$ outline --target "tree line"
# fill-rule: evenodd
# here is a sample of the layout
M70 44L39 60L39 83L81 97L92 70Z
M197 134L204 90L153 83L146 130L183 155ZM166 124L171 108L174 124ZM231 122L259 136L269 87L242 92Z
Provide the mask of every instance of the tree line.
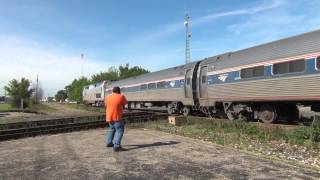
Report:
M21 107L21 104L24 108L31 105L39 103L39 102L42 98L43 94L43 92L42 88L38 82L38 85L34 85L36 84L31 85L31 81L25 78L21 78L21 80L14 79L9 82L7 86L4 87L5 90L10 97L9 101L12 107L17 108Z
M82 94L83 88L87 85L92 84L106 80L112 80L114 81L136 76L147 73L150 71L139 66L137 66L129 67L129 63L125 65L121 65L117 68L113 66L114 67L110 67L107 71L98 73L93 75L89 78L83 76L77 79L78 78L75 79L68 85L62 90L59 90L55 96L56 101L65 100L67 97L69 101L73 101L82 102Z
M67 98L72 101L82 102L82 93L84 86L95 83L104 81L105 80L111 80L115 81L147 73L149 73L148 70L138 66L129 67L129 63L125 65L120 65L118 68L114 67L110 67L107 71L98 73L93 75L89 78L85 77L76 78L68 85L62 90L60 90L56 93L55 98L57 101L64 100ZM9 82L4 88L10 98L9 99L10 104L11 102L12 107L19 108L23 103L23 107L27 107L33 104L37 104L41 100L43 96L43 91L39 82L37 86L35 84L31 84L31 81L25 78L21 78L21 80L14 79Z

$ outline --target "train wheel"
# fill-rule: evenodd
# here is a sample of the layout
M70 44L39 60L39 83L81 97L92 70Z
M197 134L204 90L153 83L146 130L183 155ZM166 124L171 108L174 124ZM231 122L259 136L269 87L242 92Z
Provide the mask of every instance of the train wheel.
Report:
M226 114L229 120L234 121L232 120L238 119L238 115L234 112L230 111L229 110Z
M265 104L261 106L258 114L258 119L262 120L265 123L272 123L276 121L278 117L276 111L276 109L274 105Z
M173 104L168 104L167 111L169 115L171 115L175 112Z
M190 113L190 108L185 106L184 108L183 106L182 113L184 116L188 116Z

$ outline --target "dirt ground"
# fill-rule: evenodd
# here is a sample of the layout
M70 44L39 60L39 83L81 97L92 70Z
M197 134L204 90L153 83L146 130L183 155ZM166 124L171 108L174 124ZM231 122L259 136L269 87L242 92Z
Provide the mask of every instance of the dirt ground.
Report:
M308 170L288 165L282 162L277 162L261 158L234 150L214 145L210 143L204 142L151 130L135 129L127 129L123 141L123 147L128 149L128 151L120 152L113 152L111 148L106 148L104 140L105 133L104 129L93 130L29 138L24 139L0 142L0 179L320 179L320 171Z

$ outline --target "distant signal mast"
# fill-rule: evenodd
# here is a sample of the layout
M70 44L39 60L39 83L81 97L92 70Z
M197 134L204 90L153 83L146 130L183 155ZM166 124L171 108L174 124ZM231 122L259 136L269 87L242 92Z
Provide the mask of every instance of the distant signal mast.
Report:
M184 25L185 27L185 62L186 64L190 62L191 61L190 54L190 43L191 33L189 31L189 20L190 18L188 14L186 14L185 17Z
M81 77L85 76L84 75L83 69L84 59L84 55L85 54L81 53Z

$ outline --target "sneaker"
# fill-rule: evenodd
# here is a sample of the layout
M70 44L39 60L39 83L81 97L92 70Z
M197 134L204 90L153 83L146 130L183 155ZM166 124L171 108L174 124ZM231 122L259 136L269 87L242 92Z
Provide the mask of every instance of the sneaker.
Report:
M113 144L107 144L106 147L113 147L115 145Z
M127 149L120 147L115 147L113 148L114 152L127 151Z

